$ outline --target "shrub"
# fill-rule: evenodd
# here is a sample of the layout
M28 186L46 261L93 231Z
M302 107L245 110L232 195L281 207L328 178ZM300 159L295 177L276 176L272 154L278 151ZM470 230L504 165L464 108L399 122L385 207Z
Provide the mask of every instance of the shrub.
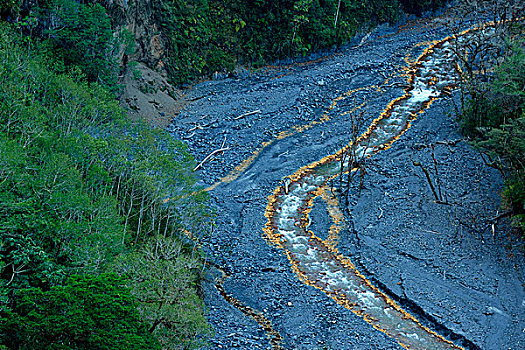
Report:
M525 50L523 46L523 41L518 41L508 47L503 62L495 68L493 73L484 77L475 77L475 81L466 81L470 85L479 84L471 89L471 96L464 105L461 111L460 119L464 133L474 137L474 143L488 158L488 164L501 171L505 179L505 187L502 194L503 198L503 204L513 217L513 223L523 234L525 226L525 161L525 98ZM487 80L491 83L486 83L482 81Z

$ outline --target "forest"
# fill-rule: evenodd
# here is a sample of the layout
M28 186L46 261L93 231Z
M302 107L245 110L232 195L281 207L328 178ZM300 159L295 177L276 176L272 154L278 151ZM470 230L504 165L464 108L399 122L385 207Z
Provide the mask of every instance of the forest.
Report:
M182 142L140 120L130 120L117 100L122 88L118 77L125 68L120 57L134 55L134 37L129 31L115 31L119 11L109 11L106 1L47 0L43 1L0 0L0 58L0 349L198 349L213 332L207 324L201 284L206 268L201 247L187 235L202 237L212 232L214 215L208 204L208 194L200 189L194 170L196 163ZM282 0L276 1L152 0L151 11L166 44L166 68L170 82L185 87L216 72L231 73L240 65L255 68L286 58L295 58L345 45L358 32L364 33L380 23L395 23L408 13L419 15L444 5L447 1L375 0ZM480 67L478 58L464 63L458 118L463 132L486 157L487 164L499 170L505 180L501 206L522 238L525 225L525 56L522 26L509 26L500 57Z
M183 84L203 75L208 75L214 72L230 72L239 64L255 67L270 63L278 59L299 57L345 44L359 31L366 31L381 23L395 23L405 12L418 14L443 6L445 1L376 0L356 1L326 0L281 0L233 1L199 0L195 1L165 0L155 4L153 11L167 42L168 71L173 82L177 84Z
M202 255L193 242L185 238L186 231L204 234L211 226L211 215L206 204L206 194L199 190L192 169L195 162L181 142L171 138L164 130L153 129L143 122L128 120L107 81L91 73L105 74L90 67L75 67L53 48L54 43L45 43L25 35L18 27L2 23L0 37L1 117L0 126L0 241L1 270L0 341L4 348L31 349L89 349L98 348L127 349L198 348L208 331L200 289L203 267ZM98 4L85 9L91 15L103 10ZM71 61L87 53L92 47L76 56L66 55ZM95 59L87 64L98 64Z

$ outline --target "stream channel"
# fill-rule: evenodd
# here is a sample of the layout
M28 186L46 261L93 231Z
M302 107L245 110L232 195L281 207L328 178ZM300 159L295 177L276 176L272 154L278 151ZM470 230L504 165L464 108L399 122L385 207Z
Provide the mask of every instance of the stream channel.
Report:
M487 227L488 218L496 216L502 180L458 134L453 115L455 77L450 35L437 18L419 21L408 28L383 28L347 47L307 63L267 68L237 77L200 83L189 92L192 102L176 119L169 131L186 141L198 161L222 146L228 146L199 170L217 213L217 228L210 237L203 237L203 245L213 265L204 288L210 321L215 330L209 349L522 349L525 345L525 307L523 246L504 235L505 227ZM353 186L348 210L345 214L335 194L339 174L354 170L340 156L351 149L366 166L362 189ZM447 204L436 203L421 170L413 165L415 160L429 167L434 166L440 181L438 187ZM352 117L365 119L359 138L352 144ZM457 37L470 35L468 29Z

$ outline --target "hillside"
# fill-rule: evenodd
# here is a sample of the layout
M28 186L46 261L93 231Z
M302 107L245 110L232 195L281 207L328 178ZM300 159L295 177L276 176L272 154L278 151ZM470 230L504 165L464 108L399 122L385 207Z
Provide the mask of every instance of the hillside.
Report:
M51 347L133 349L177 347L181 344L193 348L202 342L196 335L207 333L199 284L202 277L202 261L199 253L183 234L187 230L204 233L209 225L209 212L206 206L206 196L197 193L196 179L191 170L195 163L183 145L161 130L152 129L141 122L130 122L112 94L96 83L90 83L74 72L56 72L56 57L43 45L23 35L5 22L0 29L1 120L0 125L0 240L1 272L0 341L8 348L47 349ZM174 199L163 203L167 197Z

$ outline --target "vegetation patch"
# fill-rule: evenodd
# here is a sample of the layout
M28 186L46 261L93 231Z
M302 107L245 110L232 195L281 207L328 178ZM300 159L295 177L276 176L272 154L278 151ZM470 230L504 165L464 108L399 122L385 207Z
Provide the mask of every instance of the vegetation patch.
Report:
M458 67L458 78L461 94L460 104L457 108L458 117L463 133L472 138L473 144L480 149L487 165L499 170L505 180L505 187L502 194L502 206L504 213L499 217L510 216L513 224L522 237L525 229L525 146L525 60L523 21L525 13L521 1L510 1L492 0L473 3L461 0L457 7L456 19L473 20L469 15L472 6L477 6L480 16L493 19L492 24L479 23L477 27L484 28L475 32L468 41L455 41L454 46Z
M74 71L57 72L48 65L54 61L45 45L30 39L4 24L0 29L0 296L0 344L13 348L33 349L38 348L92 348L98 346L117 349L148 348L194 348L203 343L208 330L204 315L204 304L199 296L202 271L200 252L183 236L188 230L196 236L206 233L211 224L206 195L199 190L192 170L196 163L181 142L175 140L163 131L152 129L141 123L128 121L113 95L99 83L86 81ZM151 246L164 245L163 254L151 255ZM167 296L159 299L151 295L152 290L162 290ZM149 263L149 270L136 265L144 261ZM162 268L169 268L169 276L160 274Z
M238 64L257 66L285 57L305 56L310 53L347 43L360 30L367 30L378 24L388 22L392 23L398 20L404 11L418 14L445 4L443 0L432 1L342 0L280 0L276 1L264 0L251 1L185 0L163 0L154 3L154 12L167 43L168 70L172 81L177 84L183 84L202 76L210 75L215 72L229 72Z

